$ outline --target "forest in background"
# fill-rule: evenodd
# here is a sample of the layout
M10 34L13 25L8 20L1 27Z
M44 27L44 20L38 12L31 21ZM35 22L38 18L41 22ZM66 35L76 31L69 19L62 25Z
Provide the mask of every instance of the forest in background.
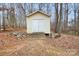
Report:
M26 25L27 25L26 22L27 18L26 20L26 15L35 11L38 10L42 11L49 14L50 16L51 14L51 30L55 32L56 33L62 33L60 32L65 33L79 35L79 4L75 3L0 3L0 31L4 30L2 31L4 31L8 29L8 28L13 29L22 29L20 28L26 29L27 28Z

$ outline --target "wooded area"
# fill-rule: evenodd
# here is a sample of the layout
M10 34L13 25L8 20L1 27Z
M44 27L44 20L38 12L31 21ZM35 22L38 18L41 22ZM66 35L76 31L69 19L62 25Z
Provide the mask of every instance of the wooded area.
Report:
M37 10L38 10L48 13L50 16L51 14L51 30L57 33L61 33L61 32L65 33L69 33L79 35L79 4L75 3L77 4L73 3L72 4L70 3L51 3L53 4L49 3L4 3L0 4L0 31L4 30L4 31L10 28L11 29L20 29L21 28L26 29L27 28L26 25L27 25L26 22L26 15L29 13L31 13Z
M77 3L0 3L0 56L74 56L79 55L79 4ZM51 32L50 30L51 27Z

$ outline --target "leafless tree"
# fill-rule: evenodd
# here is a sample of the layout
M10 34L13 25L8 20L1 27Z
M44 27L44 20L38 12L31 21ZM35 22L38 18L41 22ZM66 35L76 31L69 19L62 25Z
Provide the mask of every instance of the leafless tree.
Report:
M58 4L55 4L56 16L56 25L55 32L60 34L61 32L61 26L62 14L62 3ZM58 8L59 7L61 8Z
M57 33L57 29L58 19L59 15L58 17L58 3L55 3L55 23L56 21L55 30L56 34Z
M68 25L68 12L69 8L68 10L68 4L67 3L63 5L65 6L64 9L64 31L67 31Z

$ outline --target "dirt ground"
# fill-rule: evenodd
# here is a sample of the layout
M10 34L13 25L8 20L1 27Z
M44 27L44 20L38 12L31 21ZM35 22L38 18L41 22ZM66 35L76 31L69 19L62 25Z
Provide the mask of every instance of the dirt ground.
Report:
M70 56L68 55L73 56L79 55L79 36L75 36L71 35L62 34L61 37L57 38L51 38L44 36L46 37L42 36L42 37L38 35L36 35L33 37L34 36L19 38L21 39L17 39L17 37L15 36L8 35L8 32L1 32L0 35L0 55L3 56L47 56L45 55L51 56L55 56L53 55L60 56L65 56L63 55Z

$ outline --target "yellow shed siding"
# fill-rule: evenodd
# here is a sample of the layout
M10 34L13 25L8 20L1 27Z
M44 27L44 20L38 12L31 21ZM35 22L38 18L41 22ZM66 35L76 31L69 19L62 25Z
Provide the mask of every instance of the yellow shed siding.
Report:
M45 15L40 13L37 13L35 14L28 17L27 17L26 21L27 19L27 33L32 33L32 20L38 20L36 19L41 20L46 20L47 24L46 22L46 26L47 30L46 28L45 33L50 33L50 17L49 17Z

